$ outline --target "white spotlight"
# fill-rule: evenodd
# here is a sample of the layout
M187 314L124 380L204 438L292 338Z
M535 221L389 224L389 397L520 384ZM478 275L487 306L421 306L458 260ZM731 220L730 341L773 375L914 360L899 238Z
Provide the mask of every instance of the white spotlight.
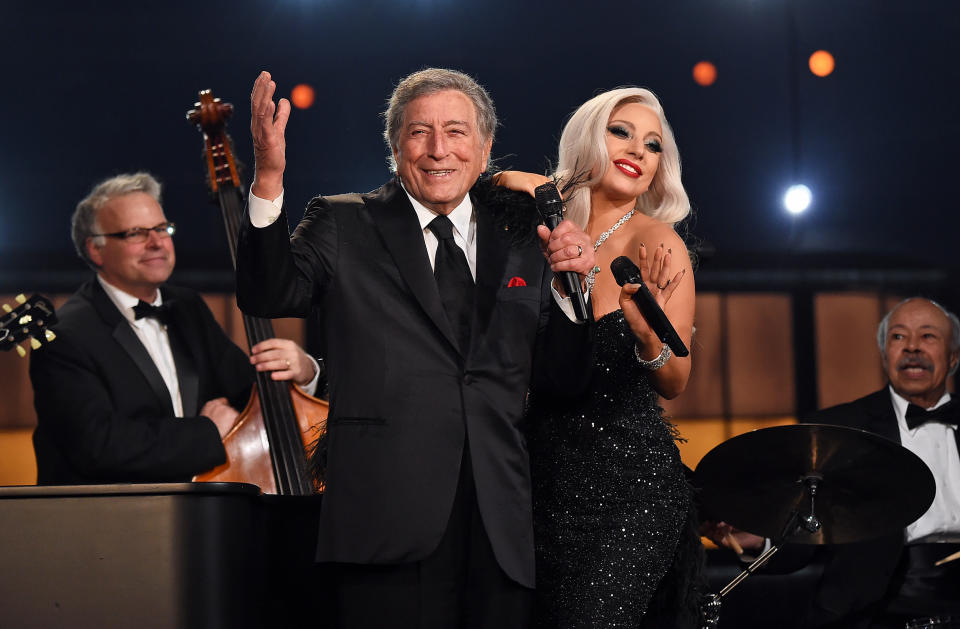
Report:
M792 214L799 214L805 211L809 206L812 199L812 195L810 189L801 183L788 188L783 198L784 207Z

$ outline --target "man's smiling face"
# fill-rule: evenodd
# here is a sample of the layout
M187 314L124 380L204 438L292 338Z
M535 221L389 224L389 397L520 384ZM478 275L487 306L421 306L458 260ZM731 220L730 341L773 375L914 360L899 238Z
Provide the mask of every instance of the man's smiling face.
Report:
M416 98L407 105L398 142L394 149L397 171L407 191L426 207L440 214L447 214L459 204L485 169L493 139L482 138L478 128L476 110L468 97L457 90L443 90Z

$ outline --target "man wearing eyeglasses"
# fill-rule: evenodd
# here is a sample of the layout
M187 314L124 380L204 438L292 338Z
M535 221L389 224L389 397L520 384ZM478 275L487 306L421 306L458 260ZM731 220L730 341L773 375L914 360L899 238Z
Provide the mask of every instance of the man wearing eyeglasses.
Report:
M250 358L226 336L197 292L165 284L175 266L174 224L167 220L160 204L160 184L147 172L116 176L99 183L78 205L72 219L72 237L78 254L98 275L86 283L58 310L57 341L31 354L30 372L38 420L34 438L39 484L185 481L226 461L222 439L234 425L251 389L255 370L272 372L275 379L294 380L312 394L317 382L318 365L290 340L271 339L254 346Z

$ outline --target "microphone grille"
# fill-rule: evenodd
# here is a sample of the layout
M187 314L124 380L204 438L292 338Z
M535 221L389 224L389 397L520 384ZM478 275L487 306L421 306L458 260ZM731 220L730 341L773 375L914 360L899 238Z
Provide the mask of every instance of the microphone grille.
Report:
M541 207L552 204L558 204L562 207L563 200L556 186L553 182L548 182L535 188L535 198L537 206Z
M642 281L639 269L627 256L619 256L611 262L610 268L618 285L622 286L627 283L639 283Z

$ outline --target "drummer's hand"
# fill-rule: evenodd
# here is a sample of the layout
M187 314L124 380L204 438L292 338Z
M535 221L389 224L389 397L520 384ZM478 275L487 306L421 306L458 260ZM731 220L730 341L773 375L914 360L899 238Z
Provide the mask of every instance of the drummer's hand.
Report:
M708 538L718 546L733 549L737 554L741 555L748 551L754 551L761 550L765 544L765 538L736 528L724 522L705 521L701 524L700 534Z
M257 197L269 200L276 199L283 191L283 175L285 167L285 130L291 111L290 101L281 97L277 103L272 100L277 86L269 72L262 71L256 80L251 95L251 130L254 146L255 169L252 190Z
M272 338L257 344L251 349L250 361L255 367L257 371L271 371L271 379L276 380L292 380L301 386L305 386L313 380L315 373L314 363L298 345L291 340L278 338Z

